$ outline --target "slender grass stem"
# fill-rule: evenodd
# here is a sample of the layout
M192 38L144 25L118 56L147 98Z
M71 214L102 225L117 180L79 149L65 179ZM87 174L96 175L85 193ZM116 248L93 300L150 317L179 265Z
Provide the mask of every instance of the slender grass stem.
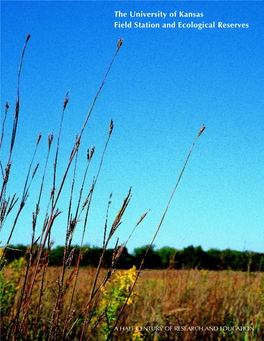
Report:
M198 134L195 140L192 145L185 162L178 179L174 188L171 195L161 219L159 224L146 252L145 255L142 260L135 280L133 284L126 300L120 311L115 323L110 332L107 338L107 341L111 339L110 338L123 312L132 293L136 284L140 274L147 255L152 246L155 239L159 231L164 219L172 199L180 181L188 161L194 147L200 135L201 135L205 128L204 124Z

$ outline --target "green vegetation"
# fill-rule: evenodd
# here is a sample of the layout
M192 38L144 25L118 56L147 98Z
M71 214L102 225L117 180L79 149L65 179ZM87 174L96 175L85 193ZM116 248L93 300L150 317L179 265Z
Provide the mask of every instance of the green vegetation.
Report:
M246 271L254 272L257 271L264 271L264 254L246 251L236 251L228 249L221 251L217 249L210 249L204 252L201 246L196 247L190 246L180 250L175 249L171 247L165 247L156 250L152 245L147 255L142 269L193 269ZM138 269L149 245L134 249L133 253L129 254L125 246L117 264L118 269L130 269L134 264ZM83 246L84 250L80 262L80 266L84 266L97 267L103 248L95 247ZM6 259L8 263L18 259L25 254L29 247L22 245L10 245L6 253ZM64 246L58 246L50 250L49 257L49 266L61 266L63 262L64 250ZM114 249L107 249L102 263L103 267L108 268L111 264ZM76 265L78 255L81 248L71 246L69 250L73 254L72 265Z

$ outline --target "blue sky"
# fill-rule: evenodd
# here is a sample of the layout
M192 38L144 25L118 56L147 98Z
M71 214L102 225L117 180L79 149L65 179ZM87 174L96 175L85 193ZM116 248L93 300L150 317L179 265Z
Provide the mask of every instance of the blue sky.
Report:
M31 237L31 218L35 205L47 150L47 134L53 132L57 138L62 107L66 92L70 89L69 100L64 119L59 160L58 180L62 176L75 140L75 135L79 133L88 111L115 51L118 38L122 37L123 43L90 118L82 140L79 156L76 186L80 185L86 162L86 150L94 145L95 151L86 187L87 192L97 171L108 132L110 120L114 120L114 127L92 202L85 243L101 246L109 193L113 193L109 216L109 225L117 213L131 185L132 198L114 240L119 237L121 242L125 240L142 214L150 208L149 214L135 232L128 245L129 250L149 243L157 227L190 148L201 126L205 123L206 129L197 143L155 242L156 247L169 246L177 248L200 245L206 250L210 248L263 251L264 191L263 171L264 167L263 136L264 127L263 110L264 49L263 2L196 1L192 2L164 1L153 2L103 1L58 2L4 1L1 5L1 123L6 100L10 105L1 157L4 166L7 160L16 96L17 74L26 34L31 33L22 67L20 94L20 113L8 193L16 192L21 197L28 167L39 131L43 137L36 158L40 165L39 173L31 187L30 195L13 235L12 242L28 244ZM202 23L248 23L248 28L219 28L198 30L194 28L124 29L114 28L114 21L133 21L160 23L187 22ZM52 235L60 246L64 244L72 166L70 176L58 205L64 213L58 217ZM166 12L167 19L115 18L114 14L117 10L123 12ZM168 18L169 14L176 11L203 13L203 18ZM51 172L49 172L41 205L43 216L51 187ZM1 239L4 244L10 231L12 218L4 226ZM82 228L81 222L75 232L74 243L80 243ZM52 170L55 148L54 143L49 166ZM37 229L40 235L41 223Z

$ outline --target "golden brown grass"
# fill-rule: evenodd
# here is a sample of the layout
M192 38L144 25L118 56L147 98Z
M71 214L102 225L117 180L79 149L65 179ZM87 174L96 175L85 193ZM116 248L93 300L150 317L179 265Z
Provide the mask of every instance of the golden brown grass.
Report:
M137 340L263 340L263 325L264 317L263 294L263 287L264 273L258 273L247 274L243 272L223 271L218 272L202 270L147 270L142 272L135 290L134 303L128 306L121 317L113 336L113 340L136 340L134 328L141 329ZM43 332L49 327L49 321L56 297L58 274L62 270L57 267L50 267L47 271L44 284L41 312L42 319L39 324L39 330ZM79 278L77 283L76 292L72 306L72 319L81 314L90 294L96 269L90 268L80 268L79 273ZM61 309L67 312L70 296L70 289L64 298ZM176 331L177 327L196 327L197 331ZM77 328L71 336L71 340L78 340L80 333ZM232 331L232 327L251 327L252 330ZM102 336L99 332L93 334L92 340L100 340ZM11 275L7 268L5 275L7 279ZM104 269L99 280L107 273ZM37 301L31 303L37 306ZM222 325L225 329L219 330ZM33 300L38 299L33 295ZM126 326L131 330L125 330ZM145 330L141 330L144 326Z

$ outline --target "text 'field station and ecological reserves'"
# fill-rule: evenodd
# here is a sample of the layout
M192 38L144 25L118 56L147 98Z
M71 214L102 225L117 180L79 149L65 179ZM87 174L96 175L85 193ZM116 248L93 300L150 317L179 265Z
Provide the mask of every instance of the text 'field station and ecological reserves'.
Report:
M150 28L155 29L159 28L192 29L196 29L200 30L205 29L246 29L250 27L249 23L232 21L234 22L216 21L212 20L205 21L205 16L203 12L188 12L180 10L181 11L176 10L173 12L167 13L162 11L152 12L134 11L124 12L118 11L114 11L115 20L114 23L114 28L124 29L139 28L143 29Z

